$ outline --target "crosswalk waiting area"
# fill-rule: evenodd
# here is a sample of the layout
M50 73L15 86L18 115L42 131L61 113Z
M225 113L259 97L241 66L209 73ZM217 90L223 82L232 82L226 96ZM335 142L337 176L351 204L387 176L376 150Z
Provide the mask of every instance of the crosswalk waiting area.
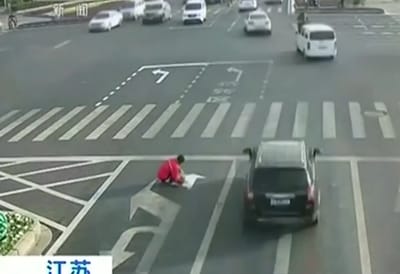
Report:
M367 133L385 139L396 139L395 120L391 118L400 115L400 108L388 110L384 102L375 102L369 106L370 110L356 102L338 104L328 101L317 104L306 102L285 103L281 102L259 103L246 103L235 105L230 103L212 104L203 103L187 104L173 104L165 106L159 106L152 104L136 107L132 105L124 105L115 107L104 105L98 107L88 106L79 106L67 108L57 107L50 109L12 110L0 116L0 141L13 142L25 141L40 142L48 140L68 141L73 140L122 140L132 138L153 139L158 137L167 138L244 138L250 134L259 133L264 138L304 138L308 135L319 136L324 139L352 138L357 139L368 138Z

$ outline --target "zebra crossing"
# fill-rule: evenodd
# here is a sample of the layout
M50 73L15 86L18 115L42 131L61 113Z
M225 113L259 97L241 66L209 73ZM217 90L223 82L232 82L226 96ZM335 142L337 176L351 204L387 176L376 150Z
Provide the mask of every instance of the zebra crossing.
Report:
M39 143L47 140L70 141L121 140L138 137L144 140L149 140L167 136L172 139L193 138L193 132L199 133L197 137L205 140L215 138L244 138L256 130L264 139L283 138L305 138L309 135L319 136L323 139L332 140L344 137L355 139L365 139L371 130L379 130L379 136L383 139L396 139L396 127L393 123L400 114L400 105L391 109L390 114L386 104L382 102L375 102L369 106L362 105L358 102L352 102L337 104L331 101L325 101L318 105L303 101L291 103L277 102L259 103L250 102L238 105L227 103L216 104L196 103L192 105L175 103L168 106L158 106L154 104L148 104L138 107L131 105L122 105L115 109L107 104L98 107L86 106L78 106L71 109L60 107L44 110L38 108L26 111L12 110L0 116L0 142L16 143L22 141L28 141ZM291 132L282 132L289 124ZM351 127L350 132L342 133Z

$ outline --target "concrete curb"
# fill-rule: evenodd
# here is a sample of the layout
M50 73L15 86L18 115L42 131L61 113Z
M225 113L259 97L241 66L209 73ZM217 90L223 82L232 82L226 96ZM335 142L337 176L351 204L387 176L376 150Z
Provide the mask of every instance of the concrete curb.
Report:
M308 8L307 10L303 7L296 7L296 12L307 11L308 14L384 14L385 11L383 9L379 8L335 8Z
M23 14L33 12L42 10L51 9L53 8L54 4L50 5L47 5L34 8L27 9L21 10L16 12L17 16L19 14ZM81 3L89 3L97 1L95 0L76 0L74 1L69 1L59 4L62 6L68 6ZM57 4L56 2L55 4Z
M43 21L36 22L22 23L17 26L17 29L21 29L34 28L47 26L66 25L72 24L85 23L90 21L90 18L86 17L82 18L74 18L76 17L72 18L59 20Z

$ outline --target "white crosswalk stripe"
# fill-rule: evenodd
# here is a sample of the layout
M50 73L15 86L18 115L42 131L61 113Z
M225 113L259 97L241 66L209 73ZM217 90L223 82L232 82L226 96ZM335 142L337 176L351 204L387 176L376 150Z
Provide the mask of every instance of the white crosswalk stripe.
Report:
M98 127L91 133L86 137L86 140L95 140L97 139L120 118L133 106L129 105L125 105L123 106L122 106L115 112L103 123Z
M275 138L277 131L282 108L282 103L280 102L273 102L271 105L269 113L263 130L263 138Z
M33 139L36 142L43 141L59 129L65 124L69 121L85 108L84 106L79 106L77 107L76 107L67 114L61 118L56 122Z
M391 119L389 115L386 115L388 111L385 104L381 102L375 102L374 104L376 110L381 112L384 114L383 115L378 117L379 122L383 136L387 139L394 139L396 136Z
M140 111L113 137L113 139L121 140L124 139L142 122L147 116L156 106L155 104L151 104L147 105Z
M39 109L33 109L10 124L1 130L0 131L0 138L2 137L20 125L33 116L41 110Z
M40 118L21 131L16 135L9 140L9 142L17 142L19 141L30 133L34 130L52 117L63 109L64 108L58 107L51 110L44 115Z
M352 129L353 137L357 139L365 138L366 136L364 121L361 111L361 108L359 103L355 102L350 102L349 105L350 116Z
M169 106L159 118L148 130L141 138L148 139L154 138L173 115L178 109L180 106L180 104L173 104Z
M184 119L171 136L173 138L183 138L189 130L197 118L201 113L205 105L204 103L198 103L193 107Z
M366 129L377 130L383 140L392 140L396 138L396 124L392 123L400 116L400 103L394 108L390 108L383 102L373 102L373 111L364 111L359 102L337 103L330 101L322 101L320 106L309 102L301 101L296 103L271 102L267 107L263 103L246 102L241 104L225 103L214 104L196 103L188 107L175 103L168 106L158 106L154 104L147 104L138 108L131 105L123 105L111 110L110 106L105 105L95 108L79 106L67 111L64 107L55 107L39 115L41 109L25 110L13 110L0 117L0 141L15 142L23 141L43 142L61 130L59 140L81 139L86 140L97 140L113 130L117 130L114 136L108 138L119 140L128 139L135 131L144 130L139 137L136 133L132 138L153 139L167 132L173 139L189 137L189 132L194 129L200 130L200 136L190 135L191 138L209 139L214 138L247 138L262 129L262 139L285 138L301 139L318 134L322 140L332 140L344 138L357 139L367 139ZM365 110L370 104L365 104ZM83 130L87 136L82 136ZM88 109L84 115L84 109Z
M213 138L227 113L231 105L230 103L223 103L218 106L218 107L205 129L201 135L202 138Z
M109 107L104 105L99 107L94 110L77 124L62 136L58 139L61 140L69 140L71 139L83 129L92 121L97 117L104 111Z
M323 138L326 139L331 139L336 138L336 132L335 111L335 107L333 102L323 102Z
M306 134L307 129L308 111L308 104L305 102L299 102L297 105L296 109L295 118L293 129L293 133L292 134L293 138L304 138Z
M256 107L256 103L247 103L244 107L231 135L232 138L242 138L245 136L248 126L249 122L250 122L254 113Z

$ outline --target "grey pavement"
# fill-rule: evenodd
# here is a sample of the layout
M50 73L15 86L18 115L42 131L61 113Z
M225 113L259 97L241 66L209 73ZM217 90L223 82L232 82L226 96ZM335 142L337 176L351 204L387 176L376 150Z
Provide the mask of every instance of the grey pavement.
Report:
M142 26L139 22L125 22L122 26L107 33L89 34L86 24L50 27L6 33L0 36L0 77L2 97L0 108L0 165L0 207L30 211L55 230L54 242L47 251L52 254L86 254L113 253L119 265L115 274L130 274L140 270L152 273L206 273L271 273L283 268L279 274L336 274L395 273L398 268L396 261L397 202L398 176L395 168L399 160L400 109L398 93L399 21L396 15L356 14L312 15L312 20L331 24L338 32L338 57L333 61L306 61L295 52L293 17L286 14L287 5L261 6L271 15L273 35L245 37L243 30L245 14L238 14L236 5L232 9L219 5L209 6L208 21L202 26L183 26L180 21L179 4L174 2L174 19L161 25ZM243 231L241 224L241 204L245 162L238 162L235 170L231 165L244 147L269 139L305 139L309 144L321 147L325 156L318 164L318 175L322 188L322 219L317 228L287 227L261 227L253 231ZM160 160L177 153L190 154L184 171L205 176L190 190L155 187L148 189ZM131 221L131 197L138 208ZM385 235L378 232L385 223ZM31 191L18 189L31 186Z

